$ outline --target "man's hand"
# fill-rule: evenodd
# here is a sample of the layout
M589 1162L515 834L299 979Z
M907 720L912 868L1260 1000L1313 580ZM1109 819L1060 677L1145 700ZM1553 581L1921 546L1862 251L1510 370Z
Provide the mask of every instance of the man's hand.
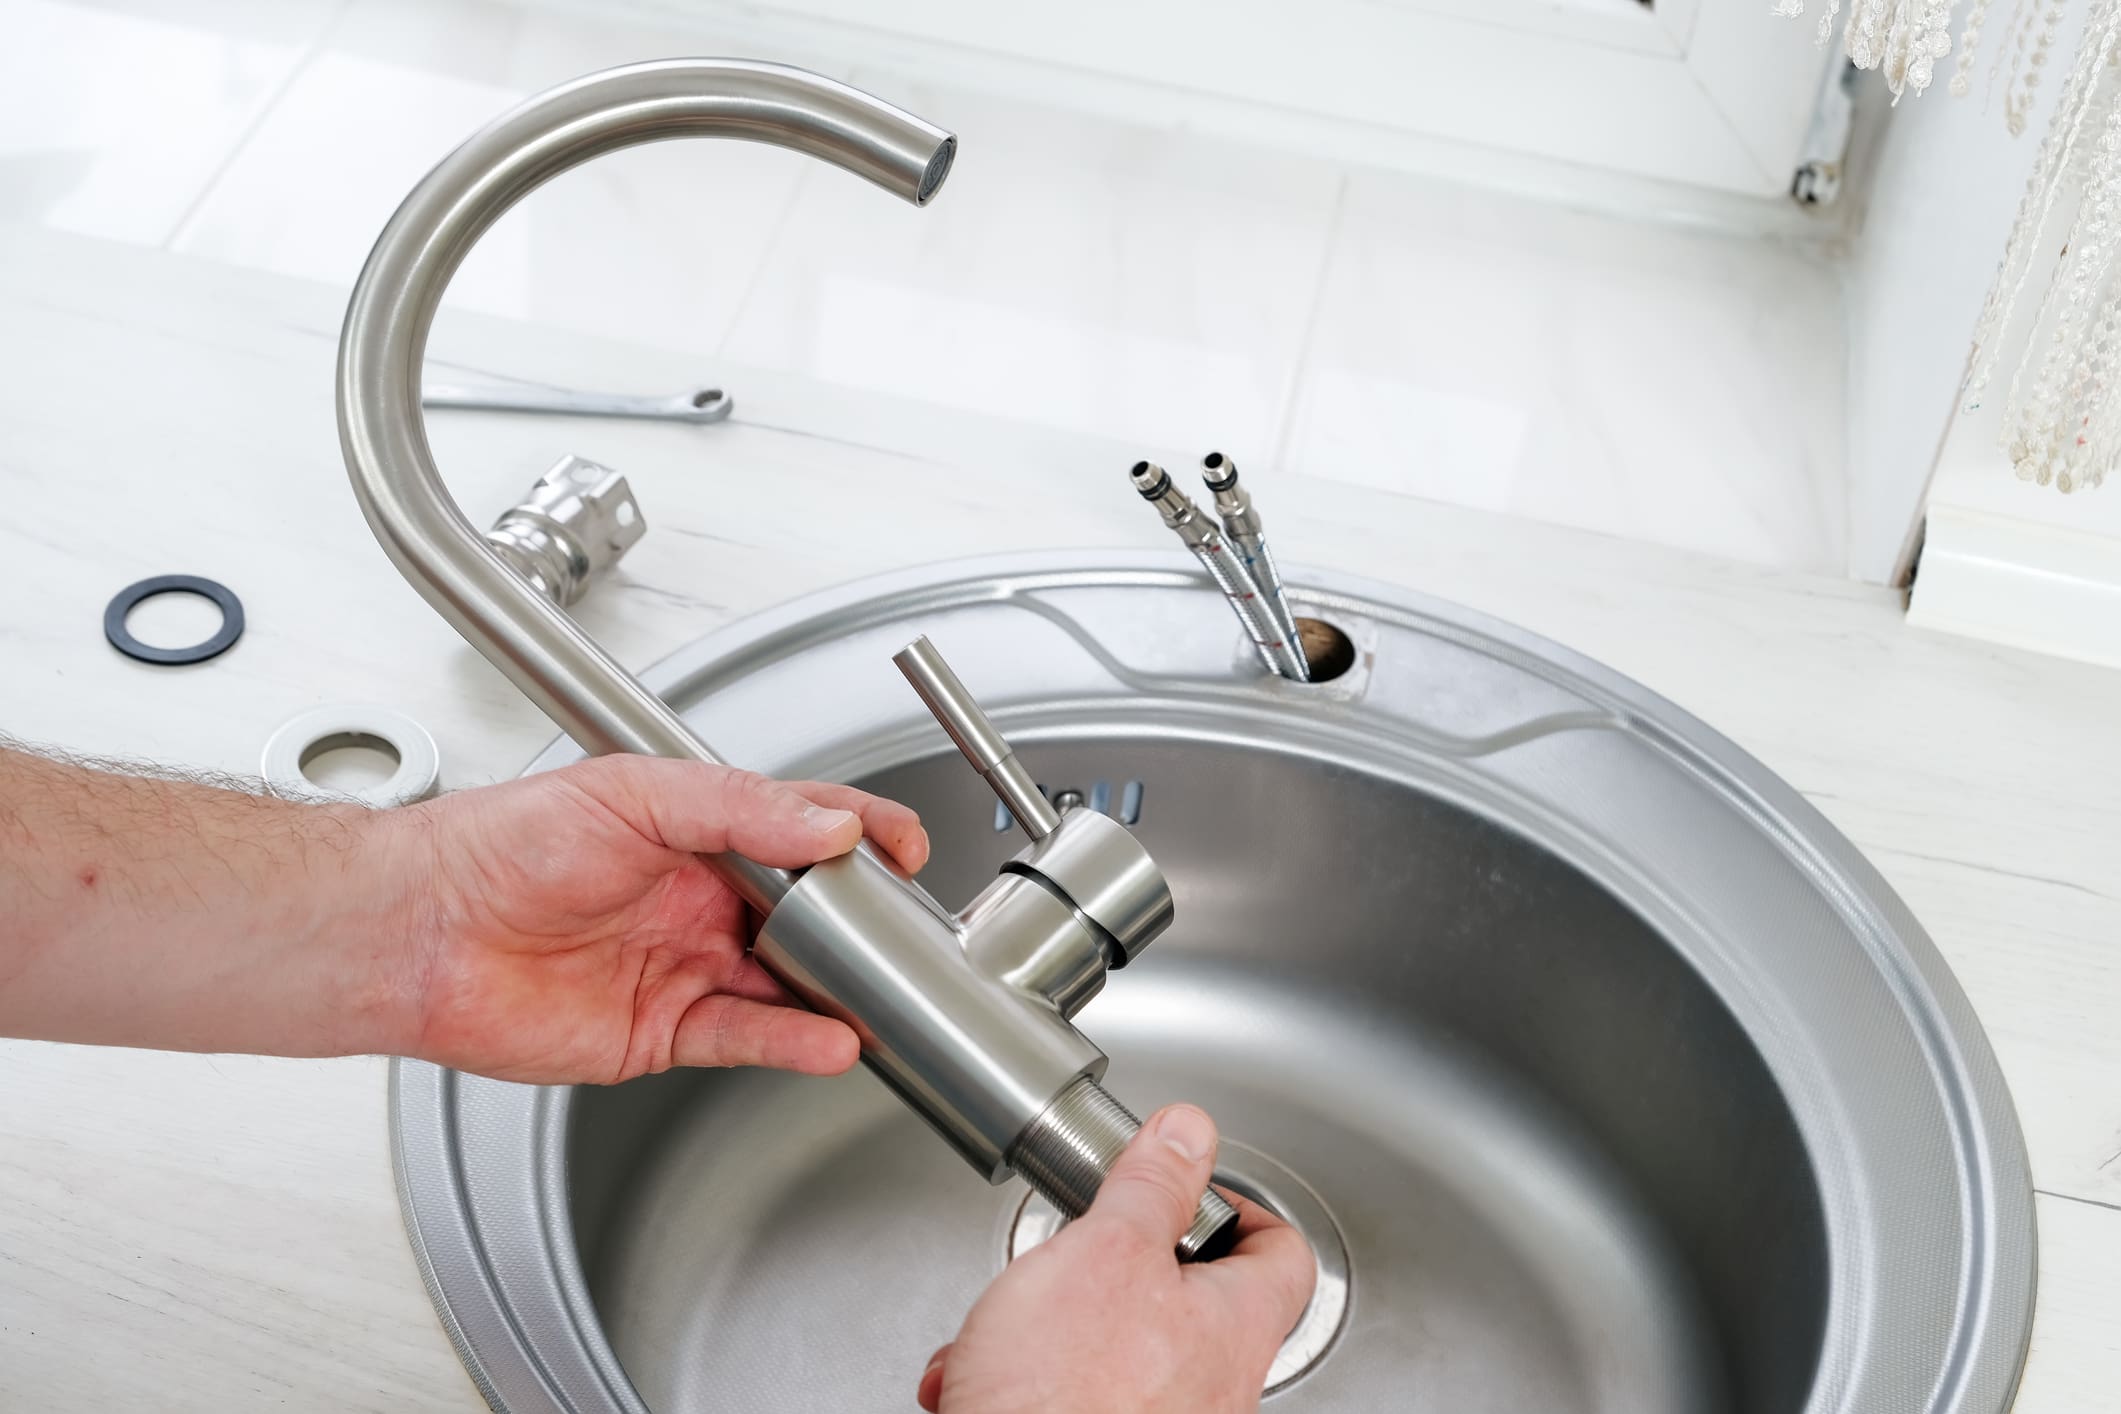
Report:
M858 1057L858 1040L844 1024L802 1009L747 953L753 924L744 903L698 856L732 850L764 864L794 869L847 852L867 833L909 873L925 863L929 844L913 811L844 786L780 782L733 769L643 757L613 756L499 786L447 796L390 818L396 876L407 881L409 987L417 1018L405 1049L424 1059L498 1078L541 1083L612 1082L677 1066L761 1065L824 1075L846 1071Z
M1188 1106L1172 1106L1153 1115L1107 1176L1090 1211L1011 1264L974 1305L955 1341L936 1352L919 1382L918 1401L931 1414L1017 1414L1065 1410L1072 1414L1214 1414L1256 1410L1274 1355L1308 1302L1317 1271L1309 1246L1292 1228L1240 1197L1226 1194L1241 1212L1240 1242L1231 1254L1212 1263L1180 1266L1173 1251L1213 1170L1218 1135L1207 1114Z
M162 1048L304 1056L399 1053L514 1080L605 1083L676 1065L762 1064L829 1074L853 1065L858 1043L846 1026L798 1008L750 957L747 909L697 855L728 850L791 869L847 852L867 832L909 872L925 863L928 843L912 811L838 785L787 785L704 763L615 756L394 811L291 801L192 780L150 777L0 748L0 1035Z

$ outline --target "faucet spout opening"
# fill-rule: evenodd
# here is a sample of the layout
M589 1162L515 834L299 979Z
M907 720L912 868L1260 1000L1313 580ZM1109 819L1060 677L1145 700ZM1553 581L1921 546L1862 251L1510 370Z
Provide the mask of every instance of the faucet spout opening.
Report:
M916 206L925 206L941 188L953 167L957 148L956 137L947 135L935 148L912 199Z

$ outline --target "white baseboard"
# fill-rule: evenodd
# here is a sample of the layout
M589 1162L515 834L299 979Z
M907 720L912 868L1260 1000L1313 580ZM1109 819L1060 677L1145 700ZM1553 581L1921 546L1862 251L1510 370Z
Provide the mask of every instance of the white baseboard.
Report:
M2121 539L1985 512L1933 505L1928 512L1926 534L1913 586L1908 618L1911 624L2102 665L2121 667Z

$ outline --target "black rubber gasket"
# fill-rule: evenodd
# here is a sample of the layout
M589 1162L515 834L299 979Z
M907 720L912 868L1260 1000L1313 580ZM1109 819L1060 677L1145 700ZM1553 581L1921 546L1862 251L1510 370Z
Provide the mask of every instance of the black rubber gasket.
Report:
M177 574L152 577L128 586L113 597L105 611L103 626L106 638L118 651L136 660L159 665L189 665L212 659L234 645L244 632L245 620L241 602L233 592L218 582L198 576ZM210 600L221 610L222 624L214 634L202 642L185 647L167 648L147 645L132 635L125 624L132 609L148 598L172 592L190 593Z

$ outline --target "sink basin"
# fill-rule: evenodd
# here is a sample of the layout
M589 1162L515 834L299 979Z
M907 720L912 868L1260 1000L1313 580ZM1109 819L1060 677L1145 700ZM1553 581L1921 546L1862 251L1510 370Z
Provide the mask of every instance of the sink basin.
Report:
M1178 1097L1205 1104L1225 1129L1224 1179L1284 1212L1313 1241L1323 1280L1271 1378L1270 1408L1662 1414L2002 1411L2014 1389L2030 1325L2034 1256L2027 1162L2006 1091L1965 999L1913 919L1861 857L1788 787L1701 725L1631 683L1533 636L1397 589L1320 574L1295 575L1298 609L1346 636L1352 667L1308 687L1264 675L1207 582L1176 558L1018 557L929 568L828 593L719 632L644 676L730 758L774 772L848 778L918 807L937 845L923 883L953 908L981 888L1018 840L890 667L889 654L920 631L933 636L1045 784L1130 822L1174 883L1178 922L1078 1018L1113 1058L1107 1085L1139 1111ZM827 1081L756 1072L674 1072L607 1089L519 1087L401 1062L393 1072L395 1141L409 1230L445 1322L489 1401L510 1411L905 1410L921 1366L995 1271L1057 1221L1016 1182L989 1188L865 1072ZM575 759L562 742L532 769Z

